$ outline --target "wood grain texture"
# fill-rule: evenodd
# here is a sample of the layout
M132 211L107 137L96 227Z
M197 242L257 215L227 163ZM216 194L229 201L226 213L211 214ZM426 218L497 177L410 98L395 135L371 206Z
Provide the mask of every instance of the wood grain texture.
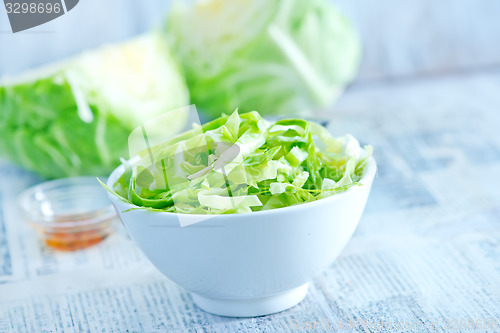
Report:
M0 262L0 329L4 332L44 331L63 332L327 332L498 332L500 328L500 194L500 138L498 134L500 99L500 70L492 73L399 83L357 86L347 91L333 110L330 129L338 135L350 132L363 142L373 144L378 171L366 210L352 239L336 261L322 274L314 280L304 301L297 306L278 314L255 318L226 318L207 314L195 306L189 294L161 275L140 253L131 240L119 233L98 247L72 255L61 256L36 245L36 236L20 223L15 208L16 194L35 180L29 174L11 166L0 163L0 234L5 228L10 242L0 241L0 251L13 258L13 271L8 263Z
M427 74L441 74L446 72L466 70L475 68L500 65L500 2L495 0L410 0L406 1L390 0L369 1L365 0L333 0L353 22L361 37L364 48L364 54L359 76L360 81L394 77Z

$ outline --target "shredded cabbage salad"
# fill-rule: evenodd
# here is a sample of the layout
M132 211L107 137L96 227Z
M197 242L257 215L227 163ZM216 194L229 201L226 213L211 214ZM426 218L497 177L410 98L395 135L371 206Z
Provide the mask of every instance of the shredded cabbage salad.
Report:
M124 200L141 208L189 214L212 214L245 213L291 206L320 199L344 191L353 186L359 185L372 150L371 146L361 148L357 140L350 135L335 138L323 127L317 123L300 119L284 119L273 122L265 120L255 111L239 115L237 110L230 115L223 115L219 118L180 134L167 142L153 147L126 163L126 170L110 191Z

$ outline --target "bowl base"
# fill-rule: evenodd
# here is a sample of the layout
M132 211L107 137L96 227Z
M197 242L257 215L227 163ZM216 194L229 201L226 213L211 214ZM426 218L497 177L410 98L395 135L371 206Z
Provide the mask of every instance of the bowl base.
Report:
M309 282L296 288L275 295L256 298L244 299L222 299L203 296L195 293L191 293L193 299L196 305L205 311L217 315L231 317L253 317L267 315L285 310L294 306L301 302L307 294Z

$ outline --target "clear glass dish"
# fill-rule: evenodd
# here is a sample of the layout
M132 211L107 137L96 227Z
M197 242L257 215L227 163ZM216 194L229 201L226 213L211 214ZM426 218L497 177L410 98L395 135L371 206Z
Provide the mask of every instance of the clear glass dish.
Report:
M106 192L97 181L95 177L74 177L45 182L30 188L23 193L18 200L25 220L36 229L42 241L49 247L63 251L72 251L82 249L99 243L112 233L114 221L117 217L116 212L108 198Z

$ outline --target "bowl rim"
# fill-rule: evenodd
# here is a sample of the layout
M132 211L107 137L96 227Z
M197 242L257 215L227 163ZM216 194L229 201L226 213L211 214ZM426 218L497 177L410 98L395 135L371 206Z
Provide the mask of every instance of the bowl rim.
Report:
M316 205L321 205L334 200L338 200L356 191L362 190L364 186L370 186L375 176L377 170L376 161L371 155L365 168L365 172L363 176L359 181L363 186L353 186L343 192L313 201L295 205L260 211L247 213L217 214L189 214L172 212L147 210L147 207L138 206L129 202L128 202L117 194L107 193L113 203L116 199L120 201L125 205L129 207L120 213L130 209L134 209L138 208L140 211L152 213L168 214L170 216L179 216L197 218L207 218L211 219L215 217L225 219L230 218L250 216L257 216L267 214L274 214L282 212L285 209L290 210L303 209L307 207L312 207ZM114 169L107 179L106 184L111 190L113 187L113 183L122 175L125 170L124 164L122 164L115 169Z

